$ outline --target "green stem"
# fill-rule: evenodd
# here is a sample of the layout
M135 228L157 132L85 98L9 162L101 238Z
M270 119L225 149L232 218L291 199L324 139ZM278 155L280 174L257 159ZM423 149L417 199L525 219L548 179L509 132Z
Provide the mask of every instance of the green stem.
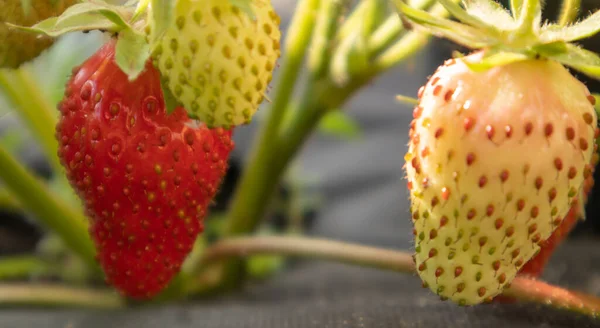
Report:
M145 13L147 9L150 4L151 0L140 0L138 3L136 8L131 19L131 21L135 22L136 21L140 18L139 17Z
M116 309L125 307L125 302L115 293L111 291L103 291L62 286L48 285L16 284L0 285L0 305L11 305L46 306L87 308L108 309Z
M524 3L522 4L521 11L519 18L519 27L517 33L519 36L530 37L534 32L536 18L539 18L541 14L541 5L540 0L524 0Z
M22 211L22 207L20 203L15 199L11 193L6 190L7 189L2 188L1 190L0 188L0 208L4 210Z
M295 113L295 117L291 125L281 132L276 145L278 150L278 156L276 160L275 169L274 173L276 177L281 177L289 163L292 161L298 151L316 127L321 119L327 112L328 107L322 100L324 96L319 96L318 91L325 93L331 89L324 86L320 89L316 83L312 83L305 91L303 95L302 100ZM272 187L273 190L277 184L276 183Z
M582 0L563 0L561 9L559 17L559 26L565 26L571 23L576 19L579 12L580 5Z
M404 28L399 19L397 14L393 14L388 17L380 27L375 30L368 40L367 46L368 48L369 54L377 54L384 49L393 43L396 38L399 37Z
M45 97L38 84L26 68L22 68L15 70L0 70L0 86L30 130L37 138L55 172L60 172L62 169L57 155L58 143L55 137L55 128L57 121L57 117L56 110Z
M600 299L594 296L554 286L538 280L517 277L511 282L510 287L505 290L503 294L509 297L513 297L524 302L529 302L547 305L558 309L576 312L597 318L600 314Z
M309 49L308 58L308 67L311 72L311 75L315 78L323 77L327 74L331 57L331 53L334 46L332 41L338 28L339 21L344 9L348 4L349 0L329 0L320 2L321 4L315 25L315 31L312 42Z
M352 244L333 240L301 237L261 236L259 237L238 237L230 239L225 239L213 245L205 251L202 261L204 266L232 257L247 257L253 255L276 255L295 256L329 260L351 264L371 267L399 272L411 273L415 271L412 256L406 253L367 246Z
M361 29L369 35L384 21L384 17L388 11L386 7L388 0L365 0L359 2L354 8L347 18L343 22L338 29L336 37L336 40L343 40L353 35L356 31Z
M306 49L310 40L315 19L315 13L320 2L319 0L302 0L298 5L296 13L288 30L288 37L286 45L286 62L281 66L282 76L265 125L262 127L248 163L234 195L228 214L227 223L224 234L229 235L243 234L252 231L261 219L261 214L269 194L265 182L277 179L272 174L273 159L277 156L273 142L276 138L281 124L285 116L287 107L296 82Z
M368 41L369 54L374 55L379 54L383 50L391 45L400 35L404 28L397 14L391 14L382 25L373 32ZM411 6L418 9L424 9L430 6L435 0L420 0Z
M411 274L415 272L415 266L411 255L405 252L353 244L337 241L304 237L260 236L262 237L241 237L221 240L205 251L202 264L207 267L212 264L234 257L247 257L255 255L275 255L301 257L326 260L360 266ZM525 302L532 302L550 306L556 308L569 310L592 316L598 316L600 312L600 298L572 291L551 285L537 280L518 277L511 282L510 287L505 290L503 294Z
M0 257L0 280L20 278L27 278L34 274L49 274L57 272L56 268L49 264L48 262L33 256L15 256L11 257Z
M313 83L309 83L309 87L305 92L304 100L297 109L297 115L290 130L281 133L285 136L272 140L272 149L276 150L277 157L272 157L268 164L268 172L264 179L258 181L250 193L246 194L244 201L254 206L241 211L238 215L244 215L243 220L235 221L238 234L253 231L261 221L266 208L279 183L280 179L289 163L294 157L300 147L316 126L319 120L325 112L325 108L317 105L319 101L311 93ZM227 289L237 287L244 277L243 261L232 261L224 266L223 270L224 280L221 287ZM201 264L197 268L200 272L205 269Z
M372 67L374 74L377 74L385 71L393 67L412 55L424 48L432 37L430 33L414 30L405 34L395 43L374 59ZM429 11L430 14L440 17L445 17L449 15L448 11L439 3L433 6Z
M372 67L378 72L382 72L396 65L406 58L421 50L428 42L431 37L428 33L419 32L415 31L411 31L406 34L397 42L380 55L374 59Z
M338 88L330 81L319 75L319 70L311 72L311 76L306 83L301 103L295 112L296 117L292 119L291 123L279 136L270 134L269 121L260 136L259 145L236 191L229 213L227 225L224 234L226 236L239 235L253 231L263 219L264 212L279 181L287 166L293 158L317 125L322 116L326 114L328 109L339 108L356 90L365 85L385 68L397 63L426 43L427 34L423 33L424 41L411 45L409 51L402 49L405 54L401 56L395 56L393 63L385 57L387 61L383 65L355 77L346 85ZM224 272L225 276L224 288L236 287L240 282L243 272L241 262L235 261L227 264ZM334 36L328 28L321 28L314 33L330 37ZM315 36L311 45L311 49L315 49L315 44L320 44L321 36ZM316 49L322 56L327 56L329 52L327 49ZM279 87L285 88L285 83Z
M523 3L523 0L510 0L510 6L511 12L513 17L517 20L520 18L521 14L522 7Z
M18 201L40 221L60 236L73 252L81 256L90 266L95 267L96 263L94 259L95 253L95 249L89 236L85 217L80 213L74 211L51 193L46 186L23 167L4 147L0 146L0 178Z
M338 37L341 39L348 37L353 31L355 29L359 26L360 22L363 18L365 11L368 10L369 5L368 1L360 1L356 6L352 12L345 20L339 29L338 33Z

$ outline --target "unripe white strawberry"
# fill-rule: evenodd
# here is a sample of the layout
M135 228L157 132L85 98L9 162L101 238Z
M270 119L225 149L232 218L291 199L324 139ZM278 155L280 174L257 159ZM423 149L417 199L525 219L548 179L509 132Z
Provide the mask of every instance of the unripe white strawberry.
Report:
M22 64L35 58L54 43L54 39L46 36L22 31L10 27L4 23L28 26L32 25L50 17L59 15L65 11L68 7L76 3L76 0L47 0L31 1L31 11L26 15L21 4L21 0L0 0L0 41L0 68L17 68Z
M249 123L263 100L280 54L280 18L274 10L269 0L254 0L250 3L255 15L255 20L235 6L228 0L177 0L174 23L152 46L155 62L172 93L187 110L209 126L232 126ZM155 29L151 21L149 28L149 40L155 40Z
M425 285L442 297L464 305L477 304L497 296L515 276L518 270L538 252L540 242L546 240L559 225L582 192L584 181L592 171L591 163L597 130L597 118L589 91L560 64L550 60L524 60L478 72L471 71L464 61L481 61L482 51L460 59L452 59L442 65L419 92L420 101L414 112L414 119L411 125L409 150L406 156L406 171L411 197L416 250L415 259L418 274Z

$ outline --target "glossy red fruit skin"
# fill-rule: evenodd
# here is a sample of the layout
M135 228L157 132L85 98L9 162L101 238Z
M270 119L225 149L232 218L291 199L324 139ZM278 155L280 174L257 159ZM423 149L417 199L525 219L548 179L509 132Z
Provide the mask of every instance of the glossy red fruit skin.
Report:
M229 155L234 147L231 130L217 129L211 130L203 126L193 126L184 109L178 108L172 114L166 115L158 71L148 61L145 71L132 83L114 62L115 40L110 40L79 68L75 69L66 87L65 97L59 106L61 114L56 129L56 136L60 144L58 154L70 183L84 203L90 222L89 231L97 249L97 258L105 273L107 282L128 297L135 299L149 299L165 288L176 273L191 250L198 235L203 229L203 223L209 204L215 195L226 172Z

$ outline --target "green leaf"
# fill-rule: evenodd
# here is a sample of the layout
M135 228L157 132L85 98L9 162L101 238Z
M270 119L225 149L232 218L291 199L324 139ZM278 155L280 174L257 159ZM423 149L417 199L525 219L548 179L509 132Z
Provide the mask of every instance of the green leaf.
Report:
M550 42L560 40L568 42L576 41L590 37L596 34L600 31L600 9L585 19L573 25L566 27L562 27L555 24L544 26L540 38L545 42Z
M147 61L150 56L150 47L145 38L145 35L132 29L127 29L119 33L118 40L116 44L115 55L115 60L118 66L127 74L130 81L132 81L136 79L144 69Z
M128 0L130 1L126 2L125 6L135 6L135 8L131 21L137 21L139 17L140 16L144 13L145 13L151 1L152 0Z
M494 67L501 66L515 62L529 59L530 57L525 54L506 52L499 51L493 50L488 50L484 55L481 61L475 62L464 59L463 61L472 71L479 72L484 71L490 69Z
M256 20L256 16L254 11L251 6L251 0L229 0L231 4L237 7L249 16L251 20Z
M517 26L516 22L509 12L500 4L492 0L463 0L467 13L478 18L482 21L494 26L501 26L505 30L513 30Z
M124 29L130 27L123 16L123 14L118 6L110 5L100 1L96 1L94 2L86 2L77 4L70 7L65 10L59 17L56 24L61 24L63 21L68 20L72 17L85 14L99 14L105 17L114 23L118 26Z
M549 58L557 61L567 66L569 66L587 75L596 79L600 79L600 57L595 53L571 44L566 44L567 50L566 52L557 54L552 52L546 53L539 52L543 55Z
M155 33L154 31L155 40L160 39L166 30L172 25L175 18L175 14L174 13L175 9L176 1L170 0L152 0L152 16L154 25Z
M117 25L105 17L100 15L88 14L82 14L82 15L71 17L68 21L64 21L60 24L57 23L58 17L52 17L38 23L31 27L27 27L6 23L9 26L21 30L34 33L43 34L52 37L57 37L71 32L82 31L101 30L114 32L120 29Z
M550 54L555 55L562 54L568 51L567 43L566 43L562 41L555 41L557 42L553 42L545 44L537 45L533 47L533 51L534 51L538 53L543 53L547 55Z
M334 136L345 139L354 139L361 136L361 129L357 122L350 118L347 114L340 110L332 110L325 115L321 120L319 124L318 129L321 133L328 135Z
M459 44L471 48L481 48L492 44L497 43L497 39L489 37L487 33L476 28L444 18L433 15L425 11L412 8L404 3L403 0L393 0L400 14L407 18L412 22L426 29L431 33L442 36Z
M453 16L460 21L465 24L492 32L498 32L493 26L489 25L483 21L476 17L471 15L466 11L462 8L458 4L448 0L438 0L439 3L443 5L446 10Z
M95 1L76 4L70 7L58 17L51 17L36 24L30 27L20 26L7 23L11 27L30 32L44 34L53 37L57 37L64 34L77 31L104 30L115 32L130 28L124 16L127 12L122 12L121 7L110 5L100 1Z

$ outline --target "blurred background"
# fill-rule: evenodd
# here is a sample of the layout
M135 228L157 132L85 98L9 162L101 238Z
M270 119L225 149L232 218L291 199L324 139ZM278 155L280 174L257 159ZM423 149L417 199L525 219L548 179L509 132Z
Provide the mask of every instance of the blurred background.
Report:
M318 131L305 146L279 190L280 205L270 213L268 230L282 230L296 223L312 235L363 244L412 250L412 229L409 214L409 205L403 168L412 108L395 100L397 94L413 96L431 73L456 50L463 50L446 41L434 39L427 47L398 67L380 77L369 87L362 90L347 104L343 114L325 120ZM85 323L87 327L117 326L124 327L154 326L153 316L163 316L168 324L186 326L196 320L205 320L206 327L213 327L210 322L224 316L231 316L216 327L279 327L450 327L461 322L467 326L485 326L490 314L499 326L580 327L597 326L584 319L543 312L536 308L518 307L456 310L453 306L440 302L419 287L419 282L414 278L331 264L316 264L305 266L269 282L267 286L252 288L226 305L211 304L196 312L181 312L177 309L166 309L162 312L138 312L132 317L123 314L108 318L99 314L64 312L54 313L44 312L26 319L14 312L0 313L0 326L15 324L63 324L67 322ZM598 248L600 232L600 184L596 184L587 204L587 220L579 224L565 247L558 252L545 276L549 281L600 294L600 270L591 267L600 261L600 255L588 250ZM55 103L62 97L62 88L72 67L86 59L102 44L105 37L98 33L68 35L63 38L28 67L44 87L43 92ZM34 250L45 233L0 187L0 255L27 253ZM0 140L41 177L52 180L54 174L43 153L0 94ZM235 136L237 146L231 161L231 168L213 211L213 220L217 223L219 214L224 210L241 171L257 126L253 124L238 129ZM296 0L272 0L282 19L282 32L286 29L295 6ZM583 0L582 16L600 8L599 0ZM557 16L559 1L548 0L545 15L550 20ZM600 53L600 36L584 41L587 49ZM600 82L581 76L592 92L600 92ZM525 318L522 324L506 315L505 311L514 311ZM70 193L65 185L55 185L57 192ZM245 320L248 312L260 319ZM277 86L277 75L272 85ZM600 180L600 170L595 175Z

